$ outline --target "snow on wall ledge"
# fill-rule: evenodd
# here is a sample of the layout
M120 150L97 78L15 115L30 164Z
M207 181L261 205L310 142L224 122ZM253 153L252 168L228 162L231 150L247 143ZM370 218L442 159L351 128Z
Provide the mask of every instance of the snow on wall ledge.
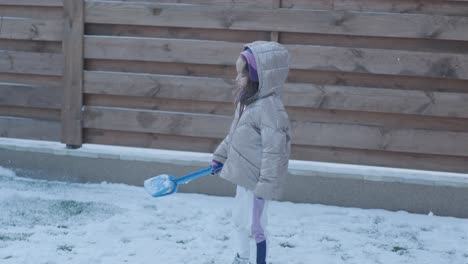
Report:
M4 168L0 166L0 175L8 177L14 177L17 175L12 170Z
M177 151L101 145L89 144L84 144L80 149L67 149L64 144L56 142L3 138L0 137L0 149L7 150L21 151L80 157L109 159L113 159L131 161L140 161L170 163L180 165L205 166L211 161L212 153L187 152ZM404 169L331 163L307 161L291 160L289 164L289 173L292 175L339 178L386 182L394 182L435 186L468 187L468 174L441 172Z
M370 209L384 209L392 211L403 211L426 214L433 211L436 215L468 218L468 191L468 175L462 174L364 166L292 160L289 166L289 177L285 185L282 201L319 204ZM0 167L12 169L18 176L30 178L82 183L98 183L104 181L114 183L123 183L141 187L144 181L150 177L164 173L178 177L208 166L211 159L211 153L200 153L84 144L81 149L67 149L63 143L0 138ZM234 196L235 186L219 177L204 177L180 186L179 192L226 196Z

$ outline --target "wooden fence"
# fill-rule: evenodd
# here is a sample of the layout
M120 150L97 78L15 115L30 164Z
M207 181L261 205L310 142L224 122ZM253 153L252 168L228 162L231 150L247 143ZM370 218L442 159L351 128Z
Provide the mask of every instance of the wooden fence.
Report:
M234 63L243 43L259 40L273 40L284 44L292 55L292 65L284 96L293 131L292 158L296 159L461 172L468 172L468 1L400 0L201 0L92 1L72 0L0 0L0 136L61 141L70 146L92 143L211 152L225 135L233 112L231 92L235 75Z

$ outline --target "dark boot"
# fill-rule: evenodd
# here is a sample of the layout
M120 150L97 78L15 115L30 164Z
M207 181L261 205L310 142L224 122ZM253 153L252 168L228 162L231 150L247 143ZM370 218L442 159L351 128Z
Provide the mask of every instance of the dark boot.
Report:
M257 256L256 263L259 264L266 264L266 240L262 242L256 244L257 250Z

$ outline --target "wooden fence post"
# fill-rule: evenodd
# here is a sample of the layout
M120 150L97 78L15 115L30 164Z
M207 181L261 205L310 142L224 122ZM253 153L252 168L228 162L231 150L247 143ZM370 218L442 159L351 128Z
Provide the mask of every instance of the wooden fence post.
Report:
M270 40L275 42L279 42L279 32L277 31L272 31L270 36ZM282 3L281 4L281 0L272 0L272 7L273 9L277 9L281 7Z
M63 94L61 112L61 120L62 130L61 141L66 144L68 148L79 148L82 144L82 116L83 94L83 45L84 23L84 0L64 0L63 19L64 23L63 40L64 66L63 77Z

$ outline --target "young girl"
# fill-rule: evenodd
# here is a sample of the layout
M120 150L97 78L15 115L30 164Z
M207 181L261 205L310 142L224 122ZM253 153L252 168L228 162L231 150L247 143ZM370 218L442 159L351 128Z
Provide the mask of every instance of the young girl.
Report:
M282 88L289 72L289 56L287 50L281 45L275 42L257 41L244 46L245 50L240 55L236 62L237 78L238 87L235 99L236 108L235 115L228 134L213 154L212 174L220 173L221 177L237 185L233 217L237 235L237 252L234 262L240 264L249 263L250 253L256 253L256 264L266 264L267 244L266 230L268 201L279 197L287 173L290 150L289 119L280 97Z

